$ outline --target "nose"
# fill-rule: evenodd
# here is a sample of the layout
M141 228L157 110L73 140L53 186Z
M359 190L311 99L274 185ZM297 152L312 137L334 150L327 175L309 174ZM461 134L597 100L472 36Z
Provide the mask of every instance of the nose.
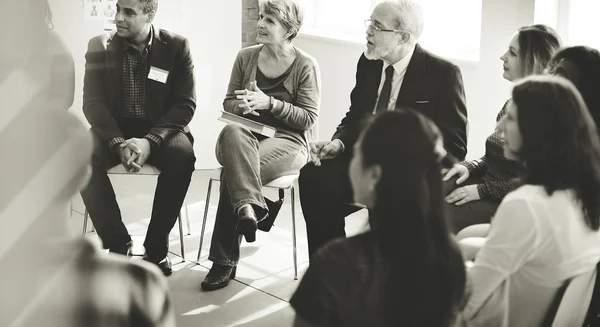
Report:
M507 61L506 54L507 56L506 51L500 58L500 60L506 63Z
M115 16L115 21L123 21L123 18L124 16L121 11L117 11L117 12Z

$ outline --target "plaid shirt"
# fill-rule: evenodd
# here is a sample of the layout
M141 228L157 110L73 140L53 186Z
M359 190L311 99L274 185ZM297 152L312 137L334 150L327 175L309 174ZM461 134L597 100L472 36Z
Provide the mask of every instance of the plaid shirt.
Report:
M150 34L150 39L148 44L142 52L138 51L134 46L125 40L125 47L123 65L124 89L124 97L125 107L123 112L121 112L121 116L125 118L147 119L146 102L146 83L150 68L148 56L152 46L153 38L153 27L151 27ZM143 137L149 140L152 147L159 147L163 140L158 136L153 134L148 134ZM108 141L109 148L113 148L114 146L124 142L126 140L121 137L116 137Z

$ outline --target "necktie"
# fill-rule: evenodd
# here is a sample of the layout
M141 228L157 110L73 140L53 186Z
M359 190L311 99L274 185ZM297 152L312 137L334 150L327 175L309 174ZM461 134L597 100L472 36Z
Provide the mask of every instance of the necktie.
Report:
M392 84L392 80L394 71L394 67L390 65L385 70L386 77L384 83L383 87L379 96L376 109L376 113L387 111L388 104L390 99Z

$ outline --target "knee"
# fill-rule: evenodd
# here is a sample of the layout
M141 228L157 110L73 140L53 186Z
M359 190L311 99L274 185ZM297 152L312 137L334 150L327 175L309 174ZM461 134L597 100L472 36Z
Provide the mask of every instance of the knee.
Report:
M177 149L175 148L165 153L166 158L165 163L161 169L163 171L180 175L191 175L195 169L196 158L193 151L186 151L183 149Z
M218 138L217 145L218 148L222 148L226 150L230 150L234 146L240 143L243 138L253 137L252 133L246 128L240 125L236 124L227 124L222 130Z
M315 166L313 162L309 162L303 166L300 170L299 178L298 179L298 183L300 188L310 188L311 186L315 186L315 182L318 180L318 176L320 172L319 167Z

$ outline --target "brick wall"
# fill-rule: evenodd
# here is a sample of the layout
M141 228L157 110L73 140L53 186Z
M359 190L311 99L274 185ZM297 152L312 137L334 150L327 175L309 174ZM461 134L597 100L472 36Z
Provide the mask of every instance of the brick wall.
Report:
M256 25L258 18L258 0L242 0L242 48L252 45L256 44Z

